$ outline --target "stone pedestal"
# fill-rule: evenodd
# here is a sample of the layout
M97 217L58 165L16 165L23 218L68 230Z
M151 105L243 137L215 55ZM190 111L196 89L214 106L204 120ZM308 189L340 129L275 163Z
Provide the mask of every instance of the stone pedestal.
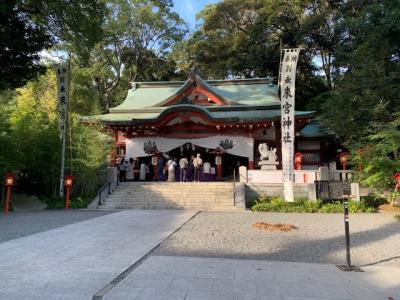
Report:
M261 166L261 170L263 171L272 170L277 170L277 165L280 163L276 161L272 161L264 160L258 163L259 166Z
M240 166L239 169L239 181L245 183L247 183L247 167L243 166Z

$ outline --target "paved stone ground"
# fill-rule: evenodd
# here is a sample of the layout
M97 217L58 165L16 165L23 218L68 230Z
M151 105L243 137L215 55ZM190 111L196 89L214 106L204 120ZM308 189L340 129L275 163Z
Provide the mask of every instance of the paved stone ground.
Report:
M11 212L6 216L1 213L0 216L0 243L17 238L52 229L64 226L70 224L105 215L115 212L116 211L101 211L79 210L41 210L43 211L21 212Z
M195 214L188 211L122 211L42 232L0 243L0 299L27 299L31 300L40 299L91 299L94 294L147 253ZM0 231L5 230L0 226Z
M400 268L378 267L366 267L364 273L346 272L339 271L335 266L309 263L294 263L252 260L158 256L151 256L108 293L102 298L106 300L120 300L131 299L142 300L146 299L157 300L175 300L179 299L192 300L253 300L257 299L282 300L373 300L393 298L400 299Z
M184 226L156 250L155 254L163 255L238 258L317 263L343 264L345 257L343 214L304 214L258 213L245 212L241 213L202 212ZM350 225L353 263L357 265L383 265L400 267L400 223L390 214L351 214L350 219ZM252 227L255 222L282 223L294 224L299 229L286 233L267 232Z

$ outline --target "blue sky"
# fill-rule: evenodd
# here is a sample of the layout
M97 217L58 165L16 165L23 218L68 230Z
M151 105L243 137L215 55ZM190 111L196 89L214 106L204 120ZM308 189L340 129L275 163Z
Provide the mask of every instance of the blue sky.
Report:
M197 12L201 10L206 4L219 2L219 0L174 0L174 6L173 10L177 12L189 25L191 30L194 30L195 28L196 21L195 17Z

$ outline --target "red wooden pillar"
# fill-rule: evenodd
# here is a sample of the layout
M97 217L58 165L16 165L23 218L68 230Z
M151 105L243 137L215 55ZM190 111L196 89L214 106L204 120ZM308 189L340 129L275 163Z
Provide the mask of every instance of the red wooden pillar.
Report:
M159 179L158 174L158 167L157 167L159 159L160 159L160 153L155 153L155 154L152 158L152 162L151 162L153 167L153 171L154 175L153 176L153 180L157 180Z
M111 166L114 167L116 166L116 159L117 155L116 150L118 139L118 132L117 130L113 130L113 141L111 153Z
M222 173L222 154L217 154L215 160L216 165L217 169L217 180L223 180Z

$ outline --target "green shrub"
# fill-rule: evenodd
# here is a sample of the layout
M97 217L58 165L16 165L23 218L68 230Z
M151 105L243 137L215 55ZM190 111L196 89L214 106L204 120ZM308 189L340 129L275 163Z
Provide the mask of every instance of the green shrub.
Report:
M65 199L58 198L53 198L41 197L40 200L43 201L46 205L46 209L64 209L65 207ZM73 209L79 209L86 208L90 202L92 198L88 197L72 197L70 200L70 208Z
M261 211L280 212L305 212L312 213L317 212L320 204L320 202L314 202L303 199L298 199L293 202L287 202L282 199L278 197L262 197L257 199L255 203L252 207L252 211L258 211L263 212Z
M369 207L373 207L377 209L379 206L385 204L389 202L386 199L380 195L376 194L377 195L373 194L373 195L363 196L362 195L361 200L364 201L365 205Z
M70 207L76 209L78 209L87 208L87 207L92 199L88 197L79 197L75 198L72 198L71 200Z
M339 201L327 202L324 203L320 201L311 201L307 199L298 199L293 202L285 202L282 198L276 197L261 197L256 200L254 205L251 207L252 211L261 212L274 212L295 213L293 212L302 213L314 213L318 212L323 213L343 213L343 203ZM375 207L366 205L363 199L361 202L351 201L349 203L349 213L358 213L365 212L369 213L376 212Z

